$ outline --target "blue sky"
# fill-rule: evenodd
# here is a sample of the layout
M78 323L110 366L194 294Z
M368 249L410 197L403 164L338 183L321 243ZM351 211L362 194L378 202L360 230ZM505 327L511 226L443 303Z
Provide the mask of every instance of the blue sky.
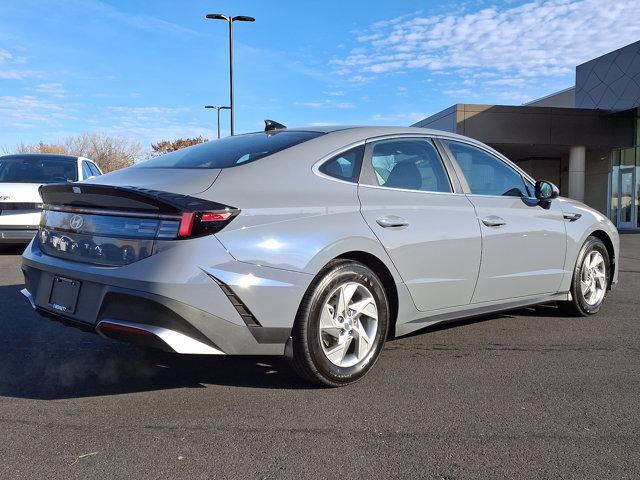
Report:
M256 16L255 24L236 24L236 129L240 132L260 129L266 117L293 126L317 124L377 124L406 125L458 102L519 104L574 84L574 65L640 39L637 0L459 1L287 1L59 0L2 0L0 7L0 149L10 150L21 142L58 141L77 133L97 131L134 138L147 149L151 141L203 134L213 139L216 115L202 106L228 102L227 32L225 23L203 19L206 12ZM223 113L223 130L228 129L228 118Z

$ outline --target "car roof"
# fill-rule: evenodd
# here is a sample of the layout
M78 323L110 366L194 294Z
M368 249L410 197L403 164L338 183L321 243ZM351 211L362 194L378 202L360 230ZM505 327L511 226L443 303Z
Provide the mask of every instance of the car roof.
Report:
M417 127L387 126L373 126L351 125L321 125L319 126L314 126L287 128L280 131L299 131L316 132L328 134L336 132L349 132L364 138L388 135L404 134L405 135L417 134L424 135L443 136L462 139L479 143L477 140L454 133L446 131Z
M0 156L0 160L5 159L10 159L29 158L43 160L49 159L54 160L58 160L74 162L77 161L80 157L68 155L56 154L29 153L28 153L13 154L2 156Z

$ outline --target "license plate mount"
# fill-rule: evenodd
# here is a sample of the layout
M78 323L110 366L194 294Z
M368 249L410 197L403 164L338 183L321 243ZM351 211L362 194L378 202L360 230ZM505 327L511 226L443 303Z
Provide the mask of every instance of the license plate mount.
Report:
M50 306L54 309L63 313L71 314L75 313L80 289L81 285L81 281L60 277L54 277L49 302Z

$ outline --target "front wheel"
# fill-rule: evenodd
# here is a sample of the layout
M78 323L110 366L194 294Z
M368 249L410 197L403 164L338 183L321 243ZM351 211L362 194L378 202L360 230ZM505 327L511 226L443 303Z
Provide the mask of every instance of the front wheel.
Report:
M571 289L572 301L558 302L559 306L564 313L575 316L586 316L595 314L600 310L609 286L610 260L608 252L604 244L598 237L588 237L580 252L574 269Z
M305 295L299 310L292 333L292 350L291 359L294 369L303 377L315 383L327 386L342 386L353 382L365 375L373 366L381 351L388 332L389 316L388 300L383 285L375 273L359 262L345 260L331 263L320 273Z

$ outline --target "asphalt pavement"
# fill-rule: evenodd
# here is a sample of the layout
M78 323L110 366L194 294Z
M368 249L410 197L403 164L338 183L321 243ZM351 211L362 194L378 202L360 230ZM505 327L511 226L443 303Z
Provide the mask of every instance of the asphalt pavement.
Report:
M21 296L20 249L0 246L0 479L209 478L429 478L433 479L546 478L607 479L640 478L640 235L624 235L619 287L610 294L600 314L589 318L563 318L554 307L545 306L430 328L415 335L388 342L376 368L358 384L338 389L315 388L300 381L280 358L182 357L150 351L104 339L37 317Z

